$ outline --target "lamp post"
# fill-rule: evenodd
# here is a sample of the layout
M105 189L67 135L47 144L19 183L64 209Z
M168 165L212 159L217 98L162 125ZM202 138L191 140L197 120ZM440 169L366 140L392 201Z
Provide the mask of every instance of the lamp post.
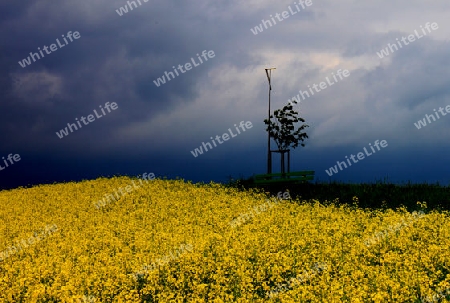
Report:
M272 170L272 163L270 147L270 125L269 123L268 134L268 153L267 168L268 174L271 174ZM265 69L269 84L269 100L268 117L269 122L270 120L270 107L271 87L271 70L275 69L277 68L267 68Z

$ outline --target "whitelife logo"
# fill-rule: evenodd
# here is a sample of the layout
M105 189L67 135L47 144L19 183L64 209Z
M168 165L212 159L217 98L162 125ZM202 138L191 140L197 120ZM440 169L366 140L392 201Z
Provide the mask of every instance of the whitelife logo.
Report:
M338 165L341 172L343 169L341 165L342 163L344 167L344 168L348 168L345 162L341 162L337 161L337 165L333 166L335 167L330 167L330 169L324 171L330 176L331 176L338 173ZM380 148L379 145L384 148L388 146L387 141L382 139L380 143L377 139L374 144L374 145L380 152ZM351 158L354 163L356 163L359 161L355 159L355 155L351 154L350 159L346 156L345 157L347 161L349 166L351 166L352 165L350 161ZM360 160L364 159L365 157L363 152L359 152L356 157ZM367 151L366 147L364 147L364 150L367 156L373 155ZM369 145L374 153L377 153L376 152L370 142Z
M432 303L439 302L441 298L442 299L446 298L449 294L450 296L450 288L446 288L448 289L442 289L437 292L434 295L430 296L425 297L427 298L422 298L420 299L420 303Z
M142 279L145 274L157 269L166 265L171 261L175 260L181 256L187 252L193 252L193 245L191 244L181 244L179 248L178 248L174 254L172 251L167 255L161 258L156 259L156 261L152 262L152 264L148 266L144 266L142 269L137 272L136 271L133 275L138 281L138 279Z
M108 111L108 113L110 113L112 108L112 110L116 110L118 107L117 103L113 102L110 105L109 102L105 102L105 107ZM87 118L83 116L79 119L85 124L83 125L88 125L90 121L91 122L95 121L95 116L91 114L87 116L88 123L84 120ZM65 129L61 129L58 133L57 131L56 134L61 140L64 136L66 136L70 135L67 127ZM67 123L68 126L71 133L73 132L72 125L75 130L78 130L77 125L73 123L74 124ZM103 116L98 114L96 110L93 110L93 111L98 119L99 118L103 117ZM75 118L76 122L77 122L79 127L83 127L77 117L76 119ZM101 110L103 114L103 115L107 115L106 114L102 106L100 105Z
M368 247L376 243L381 240L385 237L398 231L407 226L411 223L412 219L416 220L419 219L425 215L423 211L418 212L418 214L415 210L411 215L409 219L410 219L408 223L403 218L402 222L394 226L390 226L386 229L383 231L376 233L373 237L369 239L364 241L364 244Z
M417 129L421 129L419 128L424 127L427 125L426 120L427 118L429 124L432 122L430 118L431 117L435 123L436 119L433 115L428 115L426 114L424 119L422 120L418 120L418 122L413 124L415 125ZM438 111L443 115L441 116L446 116L448 112L449 114L450 112L450 105L446 105L445 109L447 113L443 112L444 108L441 107L440 106ZM434 109L434 114L436 115L437 119L440 119L439 115L436 111L436 109Z
M35 58L36 56L38 61L41 58L38 53L34 53L30 52L30 56L23 60L18 62L21 67L24 68L29 65L31 65L31 59L33 59L33 62L37 62ZM67 34L67 38L73 43L73 39L78 39L81 37L80 32L76 31L72 33L70 30ZM58 49L56 44L51 44L50 47L50 52L48 51L48 47L45 45L43 48L47 55L51 54L53 52L57 51ZM61 48L69 44L69 43L64 35L62 35L63 38L66 43L67 44L61 44L58 38L56 40L58 44L59 48ZM40 48L39 46L38 48L39 52L43 59L44 55L44 54Z
M272 26L277 24L273 16L271 14L270 17L272 21L268 20L263 19L261 24L250 29L253 34L256 35L263 32L264 28L268 30L268 26L272 27ZM284 11L280 14L276 12L275 16L279 22L283 21L291 16L296 14L301 11L300 7L297 4L297 2L294 2L295 6L297 10L296 12L292 9L290 5L288 7L289 11ZM298 4L304 9L302 10L306 9L305 4L308 7L312 5L312 1L310 0L305 0L307 1L300 0ZM281 14L281 19L280 17Z
M276 201L274 202L266 198L266 203L261 204L256 206L249 212L242 214L240 214L237 218L232 220L229 224L232 228L234 228L242 224L251 219L257 215L275 206L278 202L273 196L272 199ZM291 199L289 192L284 192L283 194L280 190L280 192L278 192L277 197L279 201L284 200Z
M120 17L126 13L128 13L128 9L127 5L129 6L131 11L133 10L133 8L131 4L133 4L135 7L136 8L138 7L135 1L127 1L127 3L128 4L122 7L121 7L117 10L116 11ZM142 6L142 2L141 4L140 0L137 0L139 4L139 6ZM150 0L141 0L146 3Z
M14 156L11 154L10 153L7 157L7 159L11 164L12 165L14 164L13 159L16 162L20 161L21 159L19 154L15 154ZM4 167L3 168L0 163L0 167L0 171L6 169L7 166L8 168L9 166L7 162L3 156L2 158L6 167Z
M323 263L316 263L313 267L311 273L309 273L305 270L303 274L299 274L295 277L292 278L284 284L278 283L276 288L269 292L266 292L266 298L272 298L276 296L281 292L287 291L294 288L295 287L301 283L305 282L312 278L316 275L323 272L324 271L328 268L327 264L322 262Z
M173 72L169 72L165 71L165 74L161 77L156 80L153 81L156 86L158 87L166 83L166 77L168 81L169 81L175 78L175 76ZM180 63L177 68L179 69L181 73L184 73L192 69L192 66L189 62L184 64L185 71L184 69L183 71L183 67ZM208 61L208 56L210 59L215 57L215 53L211 50L206 53L205 49L202 53L202 57L207 61ZM191 58L191 62L193 63L194 67L196 67L203 63L202 59L201 59L199 54L197 52L197 59L201 62L197 65L194 59L195 58ZM173 68L176 75L176 76L180 76L177 70L174 65ZM171 75L172 79L169 77Z
M201 146L193 151L191 151L192 155L196 158L199 154L203 154L203 148L205 149L205 152L209 150L207 148L207 144L211 150L213 148L211 144L207 142L206 145L203 141L202 143L203 147ZM239 125L245 133L246 128L249 129L253 127L251 122L249 121L245 122L245 128L244 127L244 121L241 121ZM230 138L227 132L222 135L222 139L227 142ZM237 136L237 134L233 134L230 127L228 130L232 138ZM218 134L215 138L219 144L220 144L224 143L220 141L220 137ZM217 146L213 138L214 137L210 137L215 148ZM240 132L235 123L234 125L236 128L237 133L240 134Z
M82 295L84 296L80 299L77 299L77 303L95 303L96 301L96 297L92 295Z
M42 240L52 233L57 231L58 227L54 224L52 225L47 225L41 233L41 236L39 237L37 232L34 232L34 236L30 236L27 240L21 239L20 243L16 243L16 245L9 246L5 251L0 252L0 262L1 262L10 256L21 251L22 250L27 248L31 245L33 245Z
M419 39L427 35L427 34L421 25L420 27L424 36L422 36L416 31L418 30L414 30L415 35L411 34L406 37L402 37L401 40L405 46L408 45L416 40L416 36L418 40ZM383 49L379 52L377 52L378 57L381 59L388 56L395 51L399 49L396 44L392 44L388 43L386 48ZM435 22L432 23L428 22L425 25L425 27L428 31L428 33L432 33L431 32L430 28L434 30L436 30L439 28L437 23ZM400 48L402 48L402 44L400 42L398 38L396 38L397 43ZM408 39L409 43L405 40Z
M322 90L326 89L326 88L333 85L339 81L334 73L332 73L333 78L335 82L329 80L328 76L324 78L327 82L327 83L323 81L318 84L314 83L312 86L308 85L309 90L312 96L313 94L314 96L314 92L312 88L318 93ZM310 97L310 94L306 91L299 90L299 94L298 94L287 101L289 105L294 105L292 104L295 99L296 103L300 104L302 100L305 100L305 99ZM350 74L349 70L345 69L345 70L340 69L336 71L337 76L342 80L347 77L351 75ZM301 95L302 99L301 101L300 98ZM328 83L329 86L327 86L327 84Z
M113 202L116 202L127 193L131 193L134 189L137 189L141 186L137 186L132 179L132 183L133 187L130 185L128 185L124 188L120 187L119 189L115 191L115 193L116 199L113 194L105 194L103 198L102 199L97 201L94 205L96 209L99 209ZM155 180L155 176L154 172L149 174L145 173L142 175L142 179L138 179L142 186L143 182L141 181L144 180L148 183L150 178L150 180ZM121 196L117 193L120 192Z

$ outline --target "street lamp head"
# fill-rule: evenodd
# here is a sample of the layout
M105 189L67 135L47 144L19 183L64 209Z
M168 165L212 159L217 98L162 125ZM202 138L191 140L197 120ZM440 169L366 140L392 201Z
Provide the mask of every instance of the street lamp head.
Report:
M269 90L271 90L271 86L269 72L268 73L269 69L271 71L273 69L277 69L275 68L267 68L265 69L269 84Z

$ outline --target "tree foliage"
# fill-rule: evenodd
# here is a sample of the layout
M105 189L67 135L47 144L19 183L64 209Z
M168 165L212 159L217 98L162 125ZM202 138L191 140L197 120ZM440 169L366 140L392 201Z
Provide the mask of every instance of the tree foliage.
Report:
M303 118L297 116L298 112L294 111L291 103L290 103L281 109L275 110L274 115L270 115L270 119L265 119L264 122L267 126L266 131L269 131L270 137L272 137L276 143L279 150L288 150L291 146L294 150L299 144L304 147L304 139L309 138L306 132L302 132L306 127L310 127L306 124L302 124L296 131L294 124L300 122L306 122ZM297 103L297 101L293 100L292 103ZM272 121L275 116L276 120Z

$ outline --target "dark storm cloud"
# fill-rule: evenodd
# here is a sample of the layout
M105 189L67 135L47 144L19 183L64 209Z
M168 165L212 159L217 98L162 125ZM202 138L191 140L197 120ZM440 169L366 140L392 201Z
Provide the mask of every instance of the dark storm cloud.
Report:
M238 163L246 163L248 173L264 167L264 150L257 158L253 156L266 138L262 121L267 113L267 82L264 67L275 66L272 109L280 107L300 89L321 81L339 68L350 70L351 76L341 83L332 86L303 102L301 109L311 127L309 147L300 152L317 170L325 164L313 156L324 148L330 149L322 155L332 162L342 157L336 150L348 153L345 146L359 149L385 134L393 149L414 146L415 130L412 121L416 121L437 106L449 104L448 42L443 42L448 31L445 16L450 6L442 0L430 5L422 2L352 2L312 1L313 5L254 36L250 30L272 15L283 12L293 1L274 2L270 1L196 1L180 3L173 1L148 1L119 17L116 11L128 1L68 1L59 3L38 0L0 4L0 89L2 93L0 128L0 155L20 152L29 159L21 162L34 172L33 179L37 180L48 169L49 180L75 175L79 177L120 172L141 171L142 162L172 174L209 178L212 174L209 168L214 166L214 178ZM198 158L192 157L189 152L213 135L221 133L241 120L250 121L255 125L252 133L230 142ZM439 23L439 30L382 59L375 54L402 35L407 35L427 21ZM69 31L80 31L81 38L23 68L18 63L39 47L48 46ZM60 139L54 134L82 116L87 116L107 102L116 102L120 108ZM215 57L158 87L152 82L180 64L185 64L204 50L214 50ZM428 140L441 140L441 130L430 133ZM450 122L441 121L427 128L441 129ZM19 175L5 170L0 174L20 179ZM254 161L235 160L240 157L250 158Z
M104 2L101 7L90 5L90 9L82 9L83 5L76 6L72 3L57 5L44 1L30 4L17 19L3 22L15 27L10 36L7 54L2 63L8 68L3 69L2 85L9 93L7 99L2 103L3 111L12 114L16 123L19 118L22 122L17 126L9 128L9 138L17 144L25 140L38 146L37 138L28 136L27 131L38 123L45 124L40 127L39 142L45 141L43 148L49 144L56 146L64 146L56 138L55 132L64 127L69 122L73 122L75 117L85 116L106 102L117 102L121 111L120 117L107 119L99 123L93 124L83 138L75 139L72 147L77 145L87 138L93 141L101 133L112 132L112 124L116 127L130 119L141 119L170 106L173 96L183 96L186 103L193 95L192 87L198 72L192 71L189 77L169 81L161 88L155 87L152 81L176 64L184 63L201 50L190 45L202 46L207 43L193 42L197 38L188 34L195 29L182 24L173 24L180 12L181 7L174 5L160 5L157 10L171 12L159 21L147 21L152 18L161 19L161 13L149 6L150 16L143 17L146 7L139 8L122 17L117 16L111 4ZM54 43L56 39L69 30L81 32L81 38L22 69L16 62L26 57L31 52L37 52L37 48ZM50 86L56 86L57 95L51 94ZM26 43L16 43L13 36ZM1 120L4 125L10 125L10 121Z
M397 51L391 55L392 62L389 66L380 67L365 76L363 81L367 83L367 88L371 93L371 103L377 100L390 99L399 107L403 107L412 110L425 103L436 104L444 102L450 103L450 72L446 67L450 62L450 58L448 54L450 50L450 44L446 42L439 42L428 39L405 47ZM387 57L381 60L389 60Z

